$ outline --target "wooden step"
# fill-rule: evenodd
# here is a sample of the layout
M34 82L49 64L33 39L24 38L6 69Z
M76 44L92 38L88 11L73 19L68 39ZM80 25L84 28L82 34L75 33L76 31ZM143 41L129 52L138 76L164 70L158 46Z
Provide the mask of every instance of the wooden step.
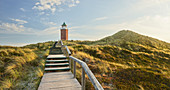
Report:
M62 59L66 59L68 58L60 57L58 58L47 58L47 60L57 60Z
M65 57L63 54L60 54L56 55L50 55L46 58L49 59L66 59L66 55Z
M56 47L52 46L54 47L50 48L50 52L49 53L50 55L63 54L62 49L61 51L61 47Z
M61 63L68 62L68 60L46 60L46 63Z
M45 71L57 71L66 70L70 70L70 68L68 67L56 67L52 68L45 68Z
M52 51L54 52L50 52L49 55L55 55L58 54L56 55L60 54L60 55L64 53L60 51Z
M79 82L78 82L76 78L73 78L73 76L72 72L68 71L66 72L58 72L44 73L44 74L41 80L40 84L38 88L38 90L81 90L81 86Z
M48 63L50 64L45 64L46 67L51 66L53 67L58 66L68 66L70 64L68 63Z

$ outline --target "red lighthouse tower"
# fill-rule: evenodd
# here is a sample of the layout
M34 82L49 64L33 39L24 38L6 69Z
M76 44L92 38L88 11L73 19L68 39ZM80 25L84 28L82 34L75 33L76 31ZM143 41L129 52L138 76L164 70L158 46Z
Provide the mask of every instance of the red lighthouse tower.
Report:
M67 24L66 26L65 21L62 25L61 32L61 40L68 40L68 33Z

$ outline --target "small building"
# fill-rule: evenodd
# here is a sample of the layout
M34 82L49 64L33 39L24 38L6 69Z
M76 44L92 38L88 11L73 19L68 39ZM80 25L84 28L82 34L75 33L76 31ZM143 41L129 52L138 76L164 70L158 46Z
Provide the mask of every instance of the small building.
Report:
M66 26L65 21L62 25L61 32L61 40L68 40L68 33L67 24Z

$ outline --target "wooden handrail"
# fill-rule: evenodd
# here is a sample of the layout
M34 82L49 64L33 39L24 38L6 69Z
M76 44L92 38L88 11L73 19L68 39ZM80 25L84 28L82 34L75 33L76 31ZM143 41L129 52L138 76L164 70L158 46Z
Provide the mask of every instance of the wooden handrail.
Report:
M86 63L72 56L69 56L69 60L70 59L80 64L86 73L92 83L96 90L105 90L103 88L98 81L94 75L89 68ZM73 71L76 72L76 69ZM83 80L85 77L83 78L82 76ZM75 66L75 65L74 64L74 66ZM74 75L74 77L75 77L75 76ZM83 81L82 80L82 82L83 82ZM83 87L83 86L82 85L82 87Z
M62 40L61 39L60 42L62 46L63 44Z
M63 44L62 40L61 40L57 42L57 46L63 46Z
M62 50L64 53L69 59L69 67L72 68L71 65L71 60L73 60L73 70L74 78L76 78L76 62L80 64L82 67L82 82L81 80L82 84L81 82L82 86L82 90L85 90L85 71L86 73L93 85L96 90L105 90L103 88L94 75L89 68L85 62L76 58L72 56L71 55L70 57L71 53L67 46L63 46L65 45L61 44ZM62 41L60 41L61 43L62 43Z
M67 52L70 57L71 53L67 46L65 46Z
M64 46L61 46L63 52L67 57L71 55L71 53L67 46L63 45Z

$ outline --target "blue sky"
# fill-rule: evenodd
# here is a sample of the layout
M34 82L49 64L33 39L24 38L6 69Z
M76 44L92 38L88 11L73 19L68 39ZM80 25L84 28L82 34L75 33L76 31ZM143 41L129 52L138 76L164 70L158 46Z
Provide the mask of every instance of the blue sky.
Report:
M69 40L98 40L102 38L113 34L121 30L131 30L141 34L146 35L168 42L170 42L170 0L0 0L0 45L9 45L20 46L32 43L36 43L41 42L59 40L60 38L60 29L63 22L64 22L68 25L69 33Z

